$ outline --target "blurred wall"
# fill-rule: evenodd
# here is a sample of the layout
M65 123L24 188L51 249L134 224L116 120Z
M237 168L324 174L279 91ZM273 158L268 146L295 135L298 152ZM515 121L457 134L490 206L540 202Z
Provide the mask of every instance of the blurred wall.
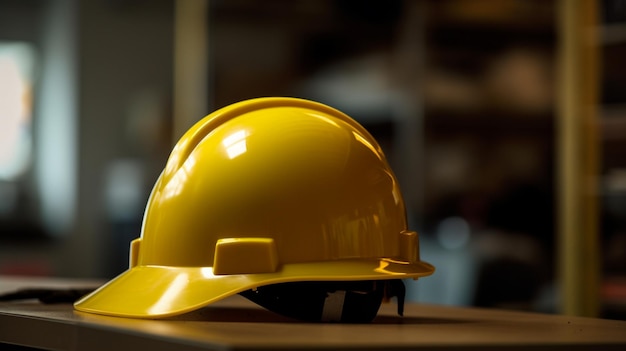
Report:
M161 116L152 116L155 124L160 123L159 118L167 118L172 87L173 15L173 4L172 0L146 1L81 1L79 7L79 90L80 94L79 113L80 149L79 214L71 251L83 256L77 260L88 264L77 267L69 261L69 266L79 270L77 274L84 275L110 273L106 266L114 263L108 257L114 253L112 243L117 243L116 232L111 230L110 217L107 213L105 198L106 191L115 191L107 187L107 176L118 160L129 159L146 162L153 158L163 158L164 151L155 144L152 150L143 149L141 128L151 127L131 125L143 116L130 115L137 104L150 103L157 105L136 113L161 113ZM145 171L146 182L153 183L158 175L155 171ZM147 198L144 194L140 207L128 217L140 216ZM135 226L134 238L139 235L139 226ZM139 187L151 187L138 182ZM119 182L134 181L121 178ZM150 99L146 103L140 99Z
M122 240L127 247L126 238L118 238L119 233L111 228L117 223L109 212L111 207L127 205L126 217L121 222L133 217L130 229L135 237L139 235L139 222L147 196L147 191L156 178L170 147L170 137L166 129L170 113L172 81L173 19L173 1L85 1L71 0L28 2L2 0L0 4L0 13L7 14L8 21L0 21L0 40L25 40L35 45L43 60L48 59L46 23L56 22L59 27L66 21L73 32L65 33L71 41L61 53L74 62L70 76L48 78L43 73L39 78L37 95L55 95L49 91L69 86L76 94L76 99L64 102L76 104L65 109L76 113L75 135L68 135L62 130L57 133L51 126L42 132L54 143L62 143L65 138L76 138L75 151L77 197L73 217L75 221L52 239L45 236L25 241L5 227L1 229L0 266L6 272L50 274L68 276L109 276L127 264L127 258L116 254ZM141 187L134 199L110 196L126 185ZM55 119L55 115L41 109L36 111L34 128ZM53 173L58 164L36 158L33 168L45 166L39 173ZM28 221L37 225L44 232L48 230L37 209L28 214ZM24 188L36 188L34 176L27 174ZM34 196L29 201L38 209L40 198ZM128 201L140 202L139 208L128 205ZM116 177L116 184L112 184L110 177Z

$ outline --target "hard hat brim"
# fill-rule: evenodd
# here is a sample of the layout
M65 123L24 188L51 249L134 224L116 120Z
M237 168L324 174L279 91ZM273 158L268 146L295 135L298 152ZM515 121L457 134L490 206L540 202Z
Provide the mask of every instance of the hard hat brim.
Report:
M77 301L74 305L78 311L122 317L145 318L163 318L190 312L227 297L249 289L271 284L299 281L346 280L371 280L417 278L430 275L434 272L434 267L426 262L409 263L387 259L374 259L370 260L357 259L337 261L289 264L283 265L279 271L274 273L226 275L214 275L211 267L177 267L155 266L137 266L128 270L104 285L94 292Z

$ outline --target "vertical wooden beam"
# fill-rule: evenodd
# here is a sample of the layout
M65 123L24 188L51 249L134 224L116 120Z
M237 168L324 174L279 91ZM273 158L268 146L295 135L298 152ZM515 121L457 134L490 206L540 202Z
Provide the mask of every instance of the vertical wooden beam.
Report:
M208 114L208 103L209 95L208 88L209 72L208 33L208 0L175 0L174 34L174 80L173 103L173 139L174 143L183 135L185 131L201 118Z
M597 316L599 309L599 221L598 196L599 172L598 151L599 153L597 112L598 102L598 39L593 37L597 25L598 7L596 0L560 0L558 4L559 20L558 24L559 40L559 49L557 63L559 89L558 93L557 150L558 170L557 174L558 200L558 254L561 300L561 313L585 316Z

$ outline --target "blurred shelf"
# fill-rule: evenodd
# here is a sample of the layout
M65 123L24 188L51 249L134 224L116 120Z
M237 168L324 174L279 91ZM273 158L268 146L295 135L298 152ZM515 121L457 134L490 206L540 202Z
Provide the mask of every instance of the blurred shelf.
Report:
M621 44L626 43L626 23L621 23L617 23L605 24L601 26L597 29L597 33L593 33L599 38L601 44L606 45L610 45Z
M626 319L626 276L607 276L604 280L601 286L601 295L604 315L608 318L613 319Z
M426 109L424 115L425 115L424 128L433 132L444 132L457 133L461 132L478 136L497 134L506 135L529 135L543 138L554 135L555 125L553 114L549 112L535 114L531 113L522 113L518 111L508 110L492 110L456 111L432 110Z
M601 161L602 167L600 174L602 180L601 195L603 203L601 216L603 217L602 238L602 281L600 287L600 296L603 317L613 319L626 319L626 261L625 250L626 200L626 73L624 65L626 58L626 28L625 3L621 0L604 0L601 4L603 15L602 21L589 37L596 38L601 57L600 76L600 95L598 120L600 137Z
M499 1L496 7L491 0L457 0L453 1L430 1L429 6L428 21L443 26L458 24L471 27L484 26L491 26L513 30L524 31L552 27L554 23L555 8L553 2L538 0L514 1Z
M601 116L599 120L603 139L606 140L622 140L626 141L626 104L622 105L606 105L602 107Z

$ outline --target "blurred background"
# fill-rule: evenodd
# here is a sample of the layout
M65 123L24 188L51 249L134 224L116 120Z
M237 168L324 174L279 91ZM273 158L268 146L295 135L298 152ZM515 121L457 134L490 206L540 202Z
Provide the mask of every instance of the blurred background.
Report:
M435 276L407 283L411 301L452 305L492 307L626 319L626 35L626 1L460 0L431 1L265 0L0 0L0 275L34 275L111 278L126 269L129 241L139 236L142 216L149 192L164 165L172 146L188 127L213 110L244 99L265 96L294 96L316 100L340 109L359 121L379 140L397 174L407 203L410 226L420 232L422 258L438 267Z

